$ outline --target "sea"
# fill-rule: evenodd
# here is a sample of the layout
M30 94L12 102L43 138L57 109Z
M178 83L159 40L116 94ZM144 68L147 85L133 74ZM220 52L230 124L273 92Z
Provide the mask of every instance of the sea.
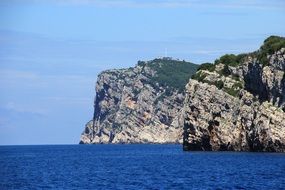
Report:
M113 189L199 189L254 189L258 190L263 189L285 189L285 153L258 153L236 152L184 152L181 145L133 144L110 145L44 145L22 146L0 146L0 190L11 189Z

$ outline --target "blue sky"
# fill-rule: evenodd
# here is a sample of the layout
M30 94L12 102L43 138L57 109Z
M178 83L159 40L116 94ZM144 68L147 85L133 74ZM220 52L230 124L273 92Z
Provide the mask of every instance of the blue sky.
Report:
M260 0L244 1L180 0L175 1L163 0L69 0L2 0L0 6L0 144L69 144L78 143L80 135L84 128L85 123L92 118L93 110L94 87L98 73L106 69L129 67L134 66L138 60L148 60L163 55L166 47L169 56L197 63L211 62L225 53L238 53L256 50L261 44L264 39L270 35L278 35L285 36L285 2L276 0L270 1Z

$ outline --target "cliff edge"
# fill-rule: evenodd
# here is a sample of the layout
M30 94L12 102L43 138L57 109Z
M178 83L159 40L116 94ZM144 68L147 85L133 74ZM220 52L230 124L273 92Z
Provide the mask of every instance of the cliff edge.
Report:
M145 62L140 60L135 67L127 69L108 70L99 74L96 86L96 95L94 105L94 115L92 120L87 123L80 139L80 144L105 143L182 143L183 126L178 114L182 108L185 95L184 89L190 77L196 72L198 65L184 61L174 60L171 58L163 58L157 59Z
M231 55L226 55L215 61L215 64L207 64L201 65L197 72L188 83L186 87L186 96L183 108L184 131L183 138L183 150L195 150L222 151L226 150L235 151L260 151L285 152L285 56L285 38L274 36L270 36L264 43L258 51L249 54Z

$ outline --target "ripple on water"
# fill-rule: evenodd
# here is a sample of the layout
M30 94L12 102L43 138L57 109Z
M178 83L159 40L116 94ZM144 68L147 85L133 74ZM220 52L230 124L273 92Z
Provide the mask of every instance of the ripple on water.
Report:
M42 189L53 189L57 188L62 189L124 189L281 189L285 188L285 177L284 173L285 165L285 154L265 153L209 152L183 152L181 145L95 145L91 146L77 145L65 145L51 146L48 145L44 146L0 146L0 189L30 189L31 187Z

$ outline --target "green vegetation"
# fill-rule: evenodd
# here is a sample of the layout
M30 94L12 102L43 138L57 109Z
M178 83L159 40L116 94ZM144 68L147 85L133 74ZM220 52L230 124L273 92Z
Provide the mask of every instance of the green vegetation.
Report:
M267 55L273 54L275 52L281 49L281 48L285 48L285 38L283 37L275 36L271 36L265 40L259 51L255 52L254 54L256 55L260 62L263 66L263 67L268 65L269 63L269 59L268 61Z
M238 96L240 91L243 87L243 86L242 82L237 82L230 88L226 88L225 86L224 91L233 96L236 97Z
M200 82L204 80L207 75L207 74L200 71L198 71L198 72L193 75L192 75L191 79L192 79L196 80Z
M215 81L214 85L219 89L222 89L224 86L224 82L220 80L219 81Z
M229 94L235 97L237 97L240 91L240 90L233 87L231 88L224 88L224 91Z
M146 63L143 61L138 61L137 65L138 64L140 66L144 66Z
M210 72L214 72L217 64L221 63L225 65L223 69L218 73L224 76L231 76L235 81L240 81L239 77L232 75L229 67L236 67L240 65L245 59L248 56L256 57L260 62L264 66L268 65L269 61L268 62L267 56L279 50L283 47L285 48L285 38L277 36L271 36L265 40L259 51L247 54L238 54L240 55L228 54L224 55L217 59L214 64L208 63L201 64L200 66L189 62L169 59L167 58L159 59L155 59L149 62L139 61L137 65L144 66L148 66L156 71L156 75L151 77L150 76L151 82L158 89L157 82L161 86L168 87L170 91L174 88L182 91L190 78L194 79L198 81L203 81L207 75L204 71L203 73L202 70L206 70ZM215 85L220 89L225 89L230 95L236 96L243 85L240 83L235 84L232 88L225 88L221 80L215 83L206 81ZM196 73L194 72L199 71Z
M172 88L177 89L180 91L183 91L185 86L188 82L192 75L197 71L198 65L189 62L176 60L168 59L154 59L153 61L149 62L148 61L149 68L150 67L156 71L156 75L150 78L153 84L158 83L163 86Z
M231 75L231 72L228 65L224 65L224 67L221 71L220 74L226 76L227 76Z
M265 40L263 45L262 45L260 49L265 53L272 54L277 51L281 49L281 48L285 48L285 38L283 37L275 36L271 36Z
M207 70L211 72L213 72L215 69L215 65L211 63L204 63L202 64L201 64L197 70L199 71L200 70Z
M240 79L238 75L232 74L232 76L231 76L233 80L240 81Z
M204 83L207 83L211 85L215 85L217 88L221 90L222 89L227 93L235 97L237 97L240 91L243 87L243 86L242 82L237 82L230 88L228 88L224 86L224 82L220 80L216 81L213 81L203 80Z
M204 80L203 82L207 83L211 85L215 85L218 89L222 89L224 86L224 82L220 80L216 81L213 82L213 81Z
M204 82L215 86L220 89L222 89L229 94L236 97L244 86L243 81L241 81L238 75L234 75L230 70L230 67L235 67L239 66L243 61L244 63L246 56L250 56L258 59L263 66L269 65L268 55L271 55L282 48L285 48L285 38L277 36L271 36L265 40L263 44L260 48L260 50L251 53L245 54L233 55L235 54L227 54L222 56L216 60L214 64L208 63L201 64L197 70L199 71L190 77L200 82ZM237 82L230 88L225 87L223 81L218 81L214 82L205 80L207 73L201 71L206 70L212 72L214 72L218 63L224 64L224 68L217 73L224 76L229 76ZM285 80L285 71L283 75L283 80Z
M229 66L236 67L241 64L246 56L246 54L241 54L237 55L231 54L226 54L219 58L220 59L215 60L215 64L221 63L226 65Z
M222 56L218 59L216 59L214 65L221 63L229 66L236 67L240 65L244 60L245 56L250 56L257 57L257 58L263 66L265 66L269 64L269 62L267 58L267 55L273 54L275 52L281 49L281 48L285 48L285 39L284 37L276 36L271 36L265 40L259 51L253 52L254 53L242 54L235 55L233 54L226 54ZM212 65L211 67L208 63L204 66L201 65L201 70L209 70L209 72L212 68Z
M236 89L237 88L242 89L243 87L243 86L242 82L236 82L232 87Z

